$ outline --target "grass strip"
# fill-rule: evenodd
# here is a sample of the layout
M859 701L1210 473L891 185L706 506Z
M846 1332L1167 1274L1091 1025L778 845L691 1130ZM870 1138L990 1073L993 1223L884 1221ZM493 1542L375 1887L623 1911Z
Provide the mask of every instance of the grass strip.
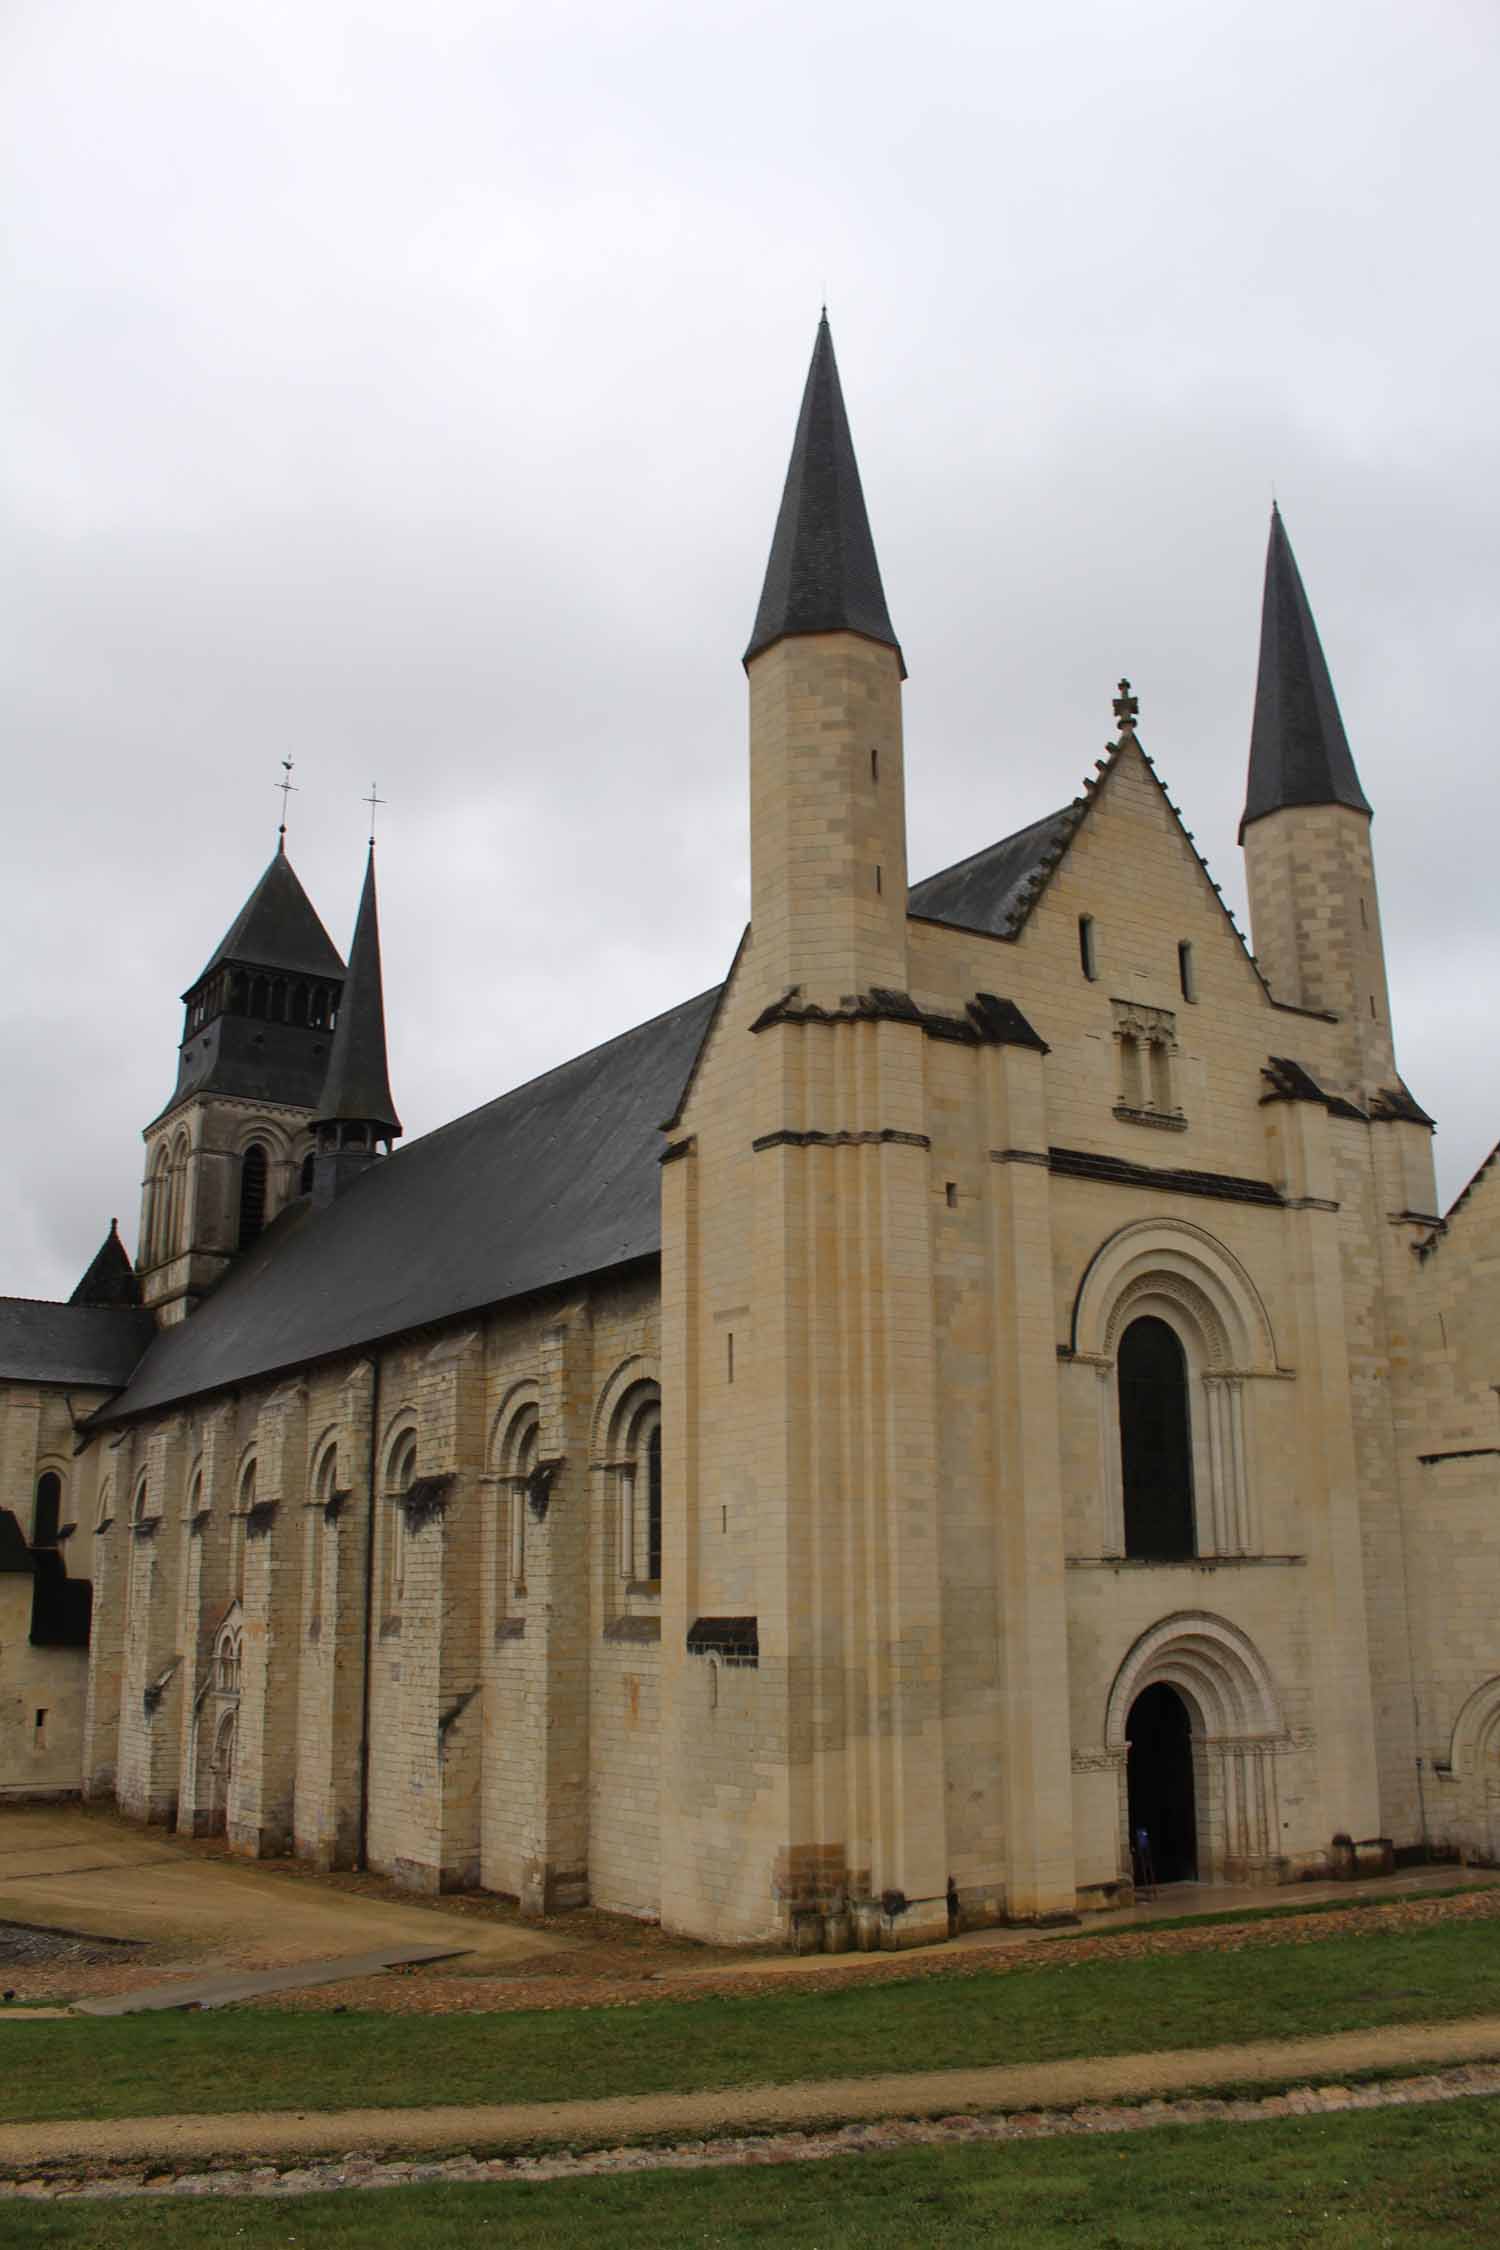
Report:
M6 2205L7 2250L186 2250L210 2237L243 2245L467 2250L476 2240L529 2250L659 2250L664 2242L714 2246L715 2250L762 2244L835 2250L906 2250L911 2243L1049 2250L1090 2242L1111 2250L1313 2250L1446 2250L1494 2243L1500 2104L1473 2099L1431 2109L1161 2128L1126 2139L1104 2136L1004 2146L958 2145L780 2165L496 2186L418 2186L293 2197Z
M5 2120L134 2117L174 2113L570 2100L1199 2047L1500 2013L1500 1947L1491 1921L1380 1929L1308 1943L1102 1961L1071 1960L1047 1948L1007 1972L683 2001L461 2016L237 2011L5 2024L0 2114Z

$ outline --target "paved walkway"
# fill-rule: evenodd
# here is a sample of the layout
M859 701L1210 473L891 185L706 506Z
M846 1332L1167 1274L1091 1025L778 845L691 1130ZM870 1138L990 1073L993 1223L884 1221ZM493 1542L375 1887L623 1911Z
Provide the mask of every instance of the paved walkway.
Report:
M74 2003L74 2013L103 2017L193 2009L214 2009L283 1992L369 1977L393 1967L421 1965L448 1960L468 1950L457 1944L408 1946L295 1965L249 1975L188 1978L108 1996L81 1999Z
M1500 2016L1452 2023L1393 2027L1303 2039L983 2068L540 2104L174 2116L0 2126L0 2172L21 2173L49 2166L148 2161L164 2169L185 2169L207 2160L379 2155L390 2151L517 2150L564 2143L608 2146L642 2138L700 2138L901 2118L937 2118L960 2111L1071 2110L1085 2104L1133 2101L1219 2086L1285 2085L1376 2070L1405 2071L1500 2058Z

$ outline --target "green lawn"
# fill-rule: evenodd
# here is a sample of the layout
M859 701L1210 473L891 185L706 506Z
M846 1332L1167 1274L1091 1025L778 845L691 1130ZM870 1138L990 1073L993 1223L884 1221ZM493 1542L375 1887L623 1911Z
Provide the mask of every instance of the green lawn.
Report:
M1006 2250L1317 2250L1432 2250L1432 2246L1494 2246L1499 2232L1500 2104L1475 2099L1435 2108L1233 2125L1164 2128L1143 2134L1009 2146L926 2149L792 2165L495 2187L414 2187L295 2198L3 2206L7 2250L189 2250L209 2239L247 2246L360 2246L360 2250L466 2250L477 2238L517 2250L661 2250L662 2244L817 2246L817 2250L902 2250L913 2244L1000 2245Z
M0 2024L0 2117L11 2120L239 2110L555 2100L1196 2046L1500 2012L1500 1931L1492 1920L1373 1930L1314 1943L1071 1964L1062 1949L1021 1970L758 1996L487 2015L438 2017L242 2011Z

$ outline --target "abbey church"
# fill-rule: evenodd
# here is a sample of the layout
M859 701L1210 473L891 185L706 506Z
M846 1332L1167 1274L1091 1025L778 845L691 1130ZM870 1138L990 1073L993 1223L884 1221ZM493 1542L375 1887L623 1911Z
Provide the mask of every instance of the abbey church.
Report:
M0 1796L75 1794L257 1854L380 1871L420 1891L486 1887L542 1912L585 1902L707 1940L905 1948L984 1922L1070 1915L1129 1900L1139 1880L1281 1884L1430 1853L1500 1861L1500 1163L1438 1214L1428 1117L1397 1071L1366 797L1283 521L1272 518L1243 824L1254 952L1239 935L1139 736L1135 697L1120 683L1113 748L1060 809L921 882L907 876L901 646L887 609L826 319L819 328L748 652L751 920L723 983L406 1147L388 1075L373 851L346 962L281 849L188 988L175 1088L148 1126L135 1258L113 1230L68 1304L0 1299Z

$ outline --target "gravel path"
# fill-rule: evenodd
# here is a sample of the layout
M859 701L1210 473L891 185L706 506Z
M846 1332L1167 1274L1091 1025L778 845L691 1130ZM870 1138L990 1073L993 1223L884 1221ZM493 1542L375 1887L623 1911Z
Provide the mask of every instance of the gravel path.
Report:
M1058 2137L1129 2133L1210 2122L1255 2123L1277 2118L1427 2105L1459 2099L1500 2095L1500 2064L1470 2064L1435 2073L1352 2088L1340 2084L1304 2085L1259 2098L1154 2100L1135 2106L1089 2104L992 2116L962 2115L846 2124L836 2130L785 2130L775 2134L723 2136L665 2145L621 2145L587 2152L484 2158L471 2152L434 2161L381 2159L350 2153L335 2161L280 2168L266 2165L163 2175L154 2169L54 2172L0 2184L0 2200L275 2197L421 2184L539 2183L624 2174L779 2164L872 2154L900 2147L1005 2143Z
M238 2159L386 2158L394 2153L476 2151L519 2153L563 2143L607 2148L633 2140L701 2140L948 2116L957 2111L1059 2111L1178 2095L1197 2089L1332 2079L1373 2071L1398 2072L1500 2060L1500 2016L1463 2022L1395 2027L1293 2040L1033 2064L544 2104L206 2115L8 2125L0 2129L0 2176L16 2181L124 2164L172 2174Z

